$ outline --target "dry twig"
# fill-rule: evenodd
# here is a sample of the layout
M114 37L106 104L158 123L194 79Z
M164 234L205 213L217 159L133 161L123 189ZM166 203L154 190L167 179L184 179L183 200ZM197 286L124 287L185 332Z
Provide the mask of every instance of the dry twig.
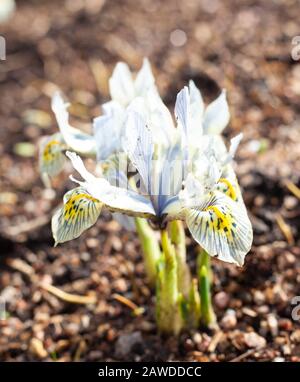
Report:
M275 218L276 218L276 221L279 227L286 239L289 245L293 245L295 241L290 227L284 220L282 216L279 214L277 214Z
M95 304L96 302L96 296L82 296L68 293L61 290L54 286L49 284L41 283L40 286L43 289L52 294L58 298L62 300L70 303L81 304Z
M143 314L144 312L144 308L140 307L130 300L125 297L115 293L115 294L112 295L112 297L121 303L125 305L130 308L133 312L133 314L137 316Z
M288 180L285 183L286 187L288 188L291 193L299 199L300 199L300 188L298 187L292 182Z

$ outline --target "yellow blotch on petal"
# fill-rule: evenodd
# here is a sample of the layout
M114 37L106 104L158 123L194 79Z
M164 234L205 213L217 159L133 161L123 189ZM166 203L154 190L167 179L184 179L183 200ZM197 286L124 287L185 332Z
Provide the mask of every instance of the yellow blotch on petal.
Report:
M235 189L231 182L228 179L224 178L220 178L219 183L223 183L226 187L226 191L225 189L224 193L229 196L232 200L237 201L237 194Z
M233 231L237 224L233 221L233 217L231 213L227 211L228 212L222 211L216 206L210 206L208 207L207 207L206 211L208 211L210 215L209 224L211 229L220 232L224 232L227 238L231 241L233 240L234 233Z
M64 206L56 212L52 219L52 230L54 239L56 244L65 242L74 239L81 235L81 233L93 225L97 220L101 211L102 203L87 193L80 187L66 193L64 200Z

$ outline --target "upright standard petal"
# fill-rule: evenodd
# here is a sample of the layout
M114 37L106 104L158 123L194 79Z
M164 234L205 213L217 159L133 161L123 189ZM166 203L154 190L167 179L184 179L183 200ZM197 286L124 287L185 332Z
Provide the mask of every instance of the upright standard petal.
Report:
M144 119L149 127L151 131L153 140L155 144L167 146L174 140L176 130L175 130L173 122L172 117L168 109L164 104L156 90L150 89L146 93L143 97L136 97L130 104L127 110L135 112L141 115Z
M55 245L71 240L80 236L82 232L94 225L101 211L102 203L90 195L86 190L81 187L79 187L66 193L64 197L64 205L55 214L52 219L52 231L55 242Z
M71 177L72 180L81 186L93 197L99 201L113 212L121 212L128 215L144 217L154 216L155 212L151 203L148 199L131 190L113 186L104 178L98 178L88 172L79 156L74 153L67 152L67 156L71 159L74 168L75 168L85 181L79 181Z
M204 104L202 96L199 90L191 79L189 82L190 106L190 121L191 125L190 130L190 142L194 145L200 145L202 137L203 131L202 125L204 109Z
M137 74L135 81L134 80L135 94L137 96L142 96L146 95L147 91L152 88L156 90L155 81L151 68L149 61L146 57L143 60L143 64L141 68Z
M123 145L124 150L127 154L133 166L137 169L148 195L151 195L151 169L154 149L152 141L152 134L143 117L136 112L130 111L126 122L126 126L125 137Z
M243 266L245 256L251 248L253 236L251 224L245 209L241 209L238 203L234 202L231 198L217 191L210 194L197 205L186 209L185 214L187 225L193 237L211 256L216 256L221 260Z
M104 113L105 114L94 119L93 126L94 136L96 144L97 154L97 160L102 161L107 159L111 155L120 151L121 150L122 142L123 129L126 115L125 109L116 102L112 101L107 103L102 106Z
M223 90L219 97L207 106L204 115L203 124L204 134L220 134L228 124L230 118L230 114L228 104L226 98L226 92L227 91Z
M183 136L187 141L189 134L190 111L190 101L188 88L185 86L177 95L176 99L175 108L175 116L177 120L179 129L182 130Z
M96 147L94 138L88 134L81 132L80 130L73 127L69 124L69 114L67 111L69 104L64 102L60 94L61 93L55 93L52 99L52 109L56 117L57 122L61 133L68 148L73 150L81 154L92 155L96 153Z
M183 160L186 162L189 160L190 154L189 146L190 142L190 138L189 134L190 130L190 101L188 89L186 86L177 94L175 106L175 117L176 117L179 134L179 138L181 139L182 155Z
M122 106L126 107L131 101L134 98L135 94L134 84L130 70L127 64L122 62L118 62L116 66L110 79L109 80L109 85L110 93L112 100L119 102Z

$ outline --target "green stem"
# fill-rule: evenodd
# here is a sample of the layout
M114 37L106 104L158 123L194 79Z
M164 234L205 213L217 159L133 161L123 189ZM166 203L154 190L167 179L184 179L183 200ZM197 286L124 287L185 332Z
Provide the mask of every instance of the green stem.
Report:
M189 297L188 312L187 323L188 321L188 327L192 329L197 329L199 326L201 314L201 306L199 290L198 285L198 281L196 278L192 280Z
M190 292L191 286L191 276L190 271L188 265L186 261L186 252L185 233L183 224L180 220L176 220L169 223L171 243L174 245L177 262L178 274L178 288L179 290L185 298L188 298Z
M214 324L216 320L215 314L213 310L211 296L211 285L212 279L211 262L210 257L206 251L202 250L198 256L197 263L199 282L200 286L201 308L201 318L203 325L208 326Z
M156 283L157 266L161 253L159 243L154 231L150 227L146 219L136 217L135 220L136 229L139 236L142 247L144 260L144 264L147 277L150 285L154 287Z
M179 305L180 295L178 289L177 264L175 249L170 240L168 234L167 229L161 230L161 242L163 251L161 264L160 265L156 292L157 300L157 307L156 311L157 317L157 324L160 332L171 334L178 334L182 327L182 322Z

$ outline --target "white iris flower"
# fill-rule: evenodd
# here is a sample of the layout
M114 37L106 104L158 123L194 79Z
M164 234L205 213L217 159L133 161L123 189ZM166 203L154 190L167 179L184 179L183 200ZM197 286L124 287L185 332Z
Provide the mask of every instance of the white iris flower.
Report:
M99 161L106 160L109 156L122 150L122 139L125 135L125 125L128 108L137 109L144 114L151 123L151 127L154 139L160 142L168 143L169 137L172 131L173 124L172 119L167 108L163 103L158 92L148 59L144 58L142 67L134 79L127 64L121 62L117 64L109 81L109 87L112 100L102 105L103 115L95 118L93 127L97 148L97 158Z
M219 186L224 183L232 190L230 180L221 178L226 175L226 166L232 158L232 153L225 151L218 156L213 141L196 131L199 127L193 116L193 98L189 92L185 87L177 96L175 111L178 127L170 129L170 125L166 128L162 120L160 136L167 139L159 141L156 135L157 129L149 113L140 107L142 97L130 104L127 110L125 128L122 141L122 148L139 175L139 181L135 183L134 188L128 186L128 171L116 168L114 185L104 178L98 178L88 172L79 156L70 152L66 153L76 170L81 176L83 181L72 179L79 184L79 187L65 195L63 208L57 211L52 220L52 229L56 243L64 242L79 236L83 231L95 223L103 207L132 216L145 217L151 220L159 227L164 227L167 221L180 219L185 220L193 238L212 256L217 256L222 260L242 265L246 254L250 250L252 241L252 228L245 208L240 208L240 204ZM191 137L198 136L197 145L191 144ZM207 121L211 120L209 106L206 111ZM126 103L125 96L118 95L120 101ZM211 125L207 122L200 124L200 128ZM235 147L237 141L233 141L231 152ZM171 121L170 115L165 119Z
M52 109L55 115L59 129L59 133L44 138L41 143L40 148L40 171L44 180L48 183L47 177L54 176L62 171L65 161L64 151L68 149L85 156L93 156L97 154L97 158L99 162L105 161L112 155L121 151L122 147L121 142L125 132L126 110L128 105L143 111L147 114L157 140L167 142L172 126L172 119L166 107L161 100L156 87L155 82L148 59L144 58L142 67L134 79L127 64L119 62L116 66L109 81L111 100L101 106L104 114L94 119L93 126L93 136L85 133L70 125L68 109L69 103L65 102L59 93L55 93L52 99ZM163 131L159 126L164 126Z

